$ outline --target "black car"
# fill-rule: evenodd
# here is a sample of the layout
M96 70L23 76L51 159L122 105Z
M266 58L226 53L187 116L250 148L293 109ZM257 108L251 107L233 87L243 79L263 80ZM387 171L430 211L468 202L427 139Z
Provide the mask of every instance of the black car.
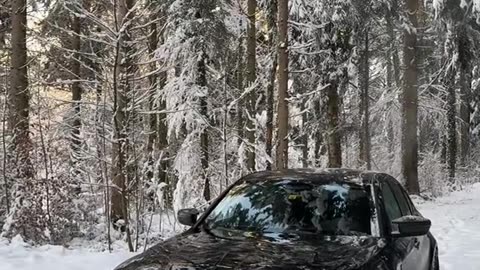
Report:
M254 173L239 180L214 201L208 209L197 219L199 212L194 209L179 210L178 219L182 224L192 226L187 231L156 246L118 266L116 270L158 270L231 269L348 270L439 270L437 243L429 230L432 223L420 214L401 185L392 177L386 174L343 169L321 170L301 169L283 171Z

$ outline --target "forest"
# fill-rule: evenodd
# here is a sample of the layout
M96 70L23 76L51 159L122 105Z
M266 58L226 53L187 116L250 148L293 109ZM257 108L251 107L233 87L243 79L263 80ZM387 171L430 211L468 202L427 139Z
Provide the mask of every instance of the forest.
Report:
M254 171L294 168L355 168L385 172L400 180L410 194L429 199L464 187L479 178L480 152L480 0L340 0L318 1L296 0L2 0L0 8L0 238L11 239L19 234L28 243L67 245L75 238L102 243L110 250L116 241L125 242L130 251L136 251L165 236L160 228L152 229L152 223L173 222L175 210L187 207L203 207L236 180Z

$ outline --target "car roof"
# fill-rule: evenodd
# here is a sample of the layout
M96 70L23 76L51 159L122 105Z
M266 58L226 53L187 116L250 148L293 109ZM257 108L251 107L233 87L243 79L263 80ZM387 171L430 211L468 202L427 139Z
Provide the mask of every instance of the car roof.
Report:
M321 169L309 168L307 169L291 169L275 171L261 171L250 174L240 179L239 182L254 182L277 181L287 180L302 181L325 183L334 181L344 183L360 185L370 184L374 180L385 181L387 174L378 172L344 168L338 169Z

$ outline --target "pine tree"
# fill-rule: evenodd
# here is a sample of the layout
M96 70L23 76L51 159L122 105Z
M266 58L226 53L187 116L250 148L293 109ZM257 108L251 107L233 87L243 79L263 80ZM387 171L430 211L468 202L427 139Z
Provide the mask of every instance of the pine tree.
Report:
M9 121L9 127L14 135L14 147L18 161L17 162L18 178L33 178L34 173L30 157L31 145L31 141L29 133L29 99L30 99L27 70L28 66L26 41L27 37L27 5L25 0L16 0L12 2L12 32L11 41L12 45L11 68L11 85L9 91L9 103L11 107Z
M82 98L81 77L82 79L81 70L81 53L82 47L81 34L81 19L78 14L73 16L71 28L73 34L71 38L71 51L74 53L71 59L71 71L74 77L73 82L71 87L72 95L72 101L74 113L74 117L72 127L72 140L73 166L78 165L74 163L80 155L81 140L80 136L81 130L81 104ZM78 5L82 6L83 2L82 0Z
M418 83L417 56L416 47L417 49L417 38L415 29L417 28L417 20L418 0L406 0L406 13L408 23L403 32L404 37L403 52L403 63L405 70L403 81L402 112L403 117L402 130L402 170L406 183L407 190L412 194L417 194L420 192L418 178L418 152L417 129L418 92Z
M359 51L358 76L358 84L360 95L360 133L359 154L360 166L371 169L371 145L370 122L370 95L369 91L370 85L370 37L369 39L370 29L368 11L372 4L368 1L363 1L357 8L359 15L358 25L360 30L357 47Z
M117 42L115 48L115 59L113 86L113 96L114 102L113 106L114 138L112 148L112 181L114 185L112 189L111 198L111 219L115 227L127 233L128 242L130 251L134 250L130 236L128 206L128 186L133 179L130 173L128 164L130 157L130 141L128 135L130 128L131 115L128 108L130 106L132 89L132 77L135 71L134 63L132 58L133 52L130 42L132 37L130 32L132 19L134 15L132 8L134 7L134 0L121 0L115 8L115 28L117 36Z
M276 23L277 13L277 0L269 1L269 5L267 7L267 23L269 31L268 39L269 43L268 44L270 48L274 53L272 55L273 59L270 72L270 76L269 81L267 87L267 95L266 93L267 101L267 110L266 133L265 137L266 141L266 153L269 158L272 158L273 141L274 119L274 96L275 84L277 72L278 60L278 56L276 52L277 36L277 27ZM272 170L272 165L270 161L267 161L266 170Z
M256 105L257 99L255 83L256 83L256 51L257 47L256 36L256 28L257 4L256 0L247 0L247 13L249 21L247 33L247 87L251 88L246 101L248 114L247 129L247 135L249 147L247 153L247 169L250 171L255 171L255 146L256 140L255 136L256 124Z
M276 151L276 169L284 169L288 168L288 141L289 119L288 96L289 98L288 89L288 19L289 15L288 10L288 0L278 0L278 6L278 52L278 106L277 111L278 131L277 133L278 143Z

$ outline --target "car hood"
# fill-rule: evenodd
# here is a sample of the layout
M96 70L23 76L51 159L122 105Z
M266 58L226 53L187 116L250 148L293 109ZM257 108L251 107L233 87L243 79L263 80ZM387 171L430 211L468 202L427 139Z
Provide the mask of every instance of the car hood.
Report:
M303 236L291 236L287 237L273 234L260 236L244 234L240 236L233 233L217 232L213 233L202 232L198 233L187 233L170 239L151 248L142 254L136 256L117 267L116 270L178 270L241 269L272 270L276 269L305 270L313 269L332 270L346 270L357 269L365 264L378 254L385 245L384 239L364 236L317 236L313 235Z

